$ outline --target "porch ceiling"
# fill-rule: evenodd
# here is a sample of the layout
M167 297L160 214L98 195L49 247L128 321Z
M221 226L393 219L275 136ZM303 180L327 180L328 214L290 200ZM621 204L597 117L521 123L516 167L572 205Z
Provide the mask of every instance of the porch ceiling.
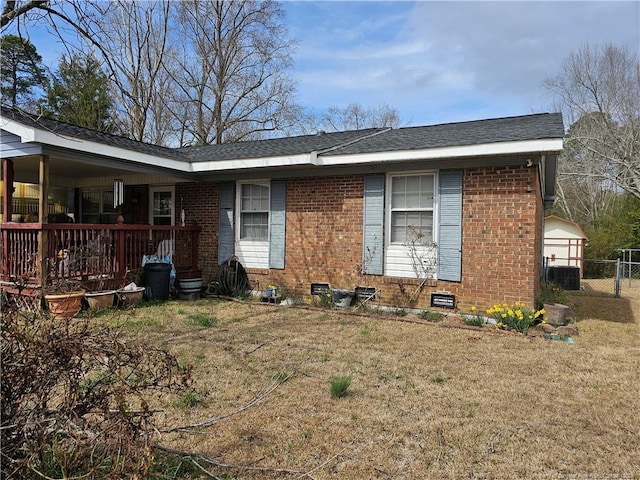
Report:
M177 181L182 180L191 180L193 176L158 166L143 165L110 158L102 158L94 156L62 155L49 151L49 172L50 178L70 178L76 180L85 178L106 177L120 178L135 173L140 173L152 175L159 175L173 178ZM33 183L38 183L40 156L35 156L13 157L15 176L14 180L18 182Z
M116 168L99 165L85 163L68 159L55 158L50 158L49 171L51 177L67 177L78 178L108 176L122 176L132 171L116 167ZM15 181L29 183L38 183L40 158L38 157L19 157L13 159L15 171Z

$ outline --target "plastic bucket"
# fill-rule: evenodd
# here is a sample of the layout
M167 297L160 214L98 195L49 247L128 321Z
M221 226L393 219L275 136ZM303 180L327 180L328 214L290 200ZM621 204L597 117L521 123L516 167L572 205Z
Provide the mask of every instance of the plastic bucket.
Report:
M170 281L171 269L172 267L170 263L147 263L144 267L146 287L146 297L148 301L157 300L168 300L170 295Z

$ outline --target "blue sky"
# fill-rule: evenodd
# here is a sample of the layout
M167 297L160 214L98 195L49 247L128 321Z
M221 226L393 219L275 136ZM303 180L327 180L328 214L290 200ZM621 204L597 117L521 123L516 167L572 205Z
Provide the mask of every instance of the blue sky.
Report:
M398 109L404 125L420 125L553 111L553 100L541 85L542 81L559 73L563 59L586 43L624 45L640 54L640 1L612 2L555 2L460 2L304 1L284 2L292 35L298 42L295 67L300 103L318 111L355 102L370 107L384 102Z
M544 79L557 75L565 58L586 43L597 44L611 43L634 50L640 58L640 1L502 1L498 2L428 1L306 1L283 1L291 36L297 40L293 74L298 86L298 102L312 111L321 112L332 106L342 107L354 102L369 108L385 103L399 110L403 126L422 125L554 111L553 100L541 85ZM31 39L49 67L55 69L62 49L53 36L38 34L31 30Z

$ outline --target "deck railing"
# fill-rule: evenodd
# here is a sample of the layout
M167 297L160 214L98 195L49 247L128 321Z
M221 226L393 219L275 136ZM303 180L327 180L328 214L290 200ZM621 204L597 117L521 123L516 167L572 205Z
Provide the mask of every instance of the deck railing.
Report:
M144 256L157 256L163 259L169 254L175 266L197 268L198 262L198 238L201 228L197 226L180 227L176 226L74 224L8 223L0 223L0 234L2 241L0 252L0 281L36 285L43 285L53 280L70 279L85 281L106 278L124 280L127 272L141 270Z

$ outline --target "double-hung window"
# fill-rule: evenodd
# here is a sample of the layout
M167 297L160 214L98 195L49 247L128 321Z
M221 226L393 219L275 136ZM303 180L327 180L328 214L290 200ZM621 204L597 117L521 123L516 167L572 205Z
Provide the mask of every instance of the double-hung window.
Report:
M435 276L436 252L434 244L435 237L434 218L435 206L436 179L434 173L413 173L407 174L388 175L387 189L387 245L385 249L385 274L389 276L416 278L431 278Z
M236 235L235 254L245 267L264 269L269 268L270 210L270 182L252 181L254 182L239 182L237 186Z
M256 269L283 269L285 262L286 200L286 184L284 180L254 180L252 181L239 181L234 184L225 183L220 185L219 196L220 205L219 230L219 261L223 261L231 255L235 255L245 267Z
M242 183L240 186L240 229L239 236L240 240L257 241L267 241L269 230L269 184Z
M423 175L400 175L391 177L391 203L390 208L391 212L390 239L391 243L402 244L420 239L421 243L431 243L433 239L434 197L434 174L425 174Z

